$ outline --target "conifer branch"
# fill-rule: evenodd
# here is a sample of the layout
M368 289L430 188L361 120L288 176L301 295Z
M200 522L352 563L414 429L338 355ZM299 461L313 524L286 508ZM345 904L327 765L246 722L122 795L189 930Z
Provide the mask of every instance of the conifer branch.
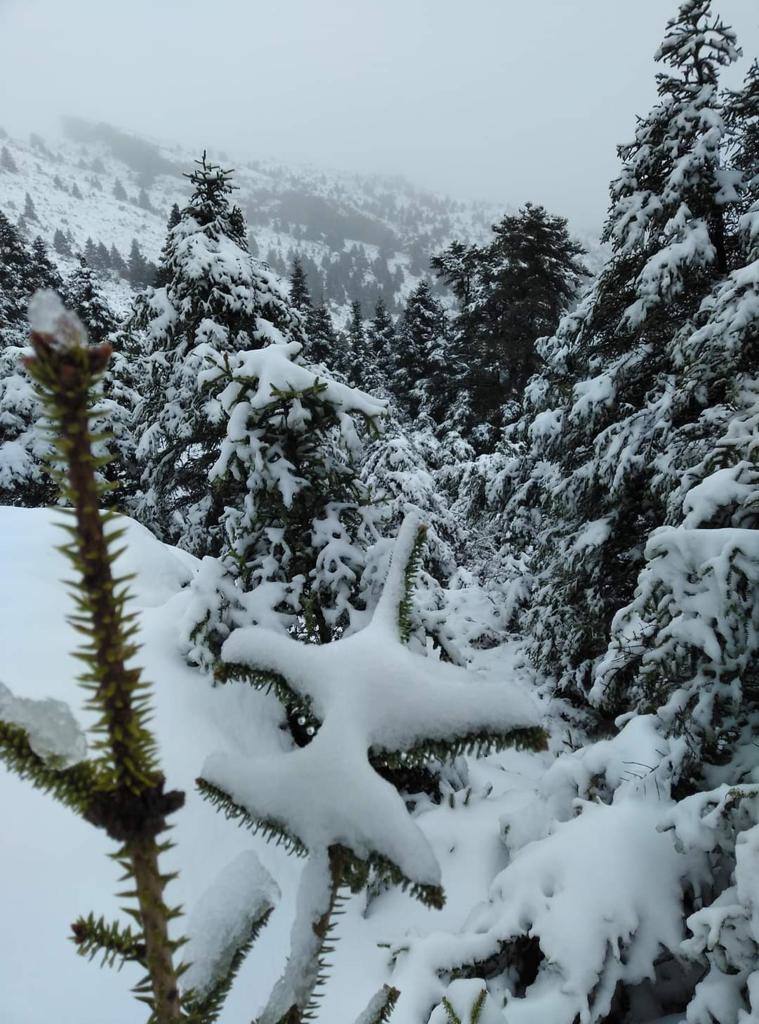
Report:
M398 610L398 624L401 641L405 644L409 642L413 627L412 616L413 598L417 577L422 564L427 535L427 525L420 525L416 531L416 535L403 570L403 591Z
M118 960L120 967L126 961L134 961L144 966L146 950L141 936L133 932L130 927L121 925L116 922L107 924L102 916L96 920L92 912L86 918L80 917L72 926L72 934L71 939L77 947L77 953L92 960L98 953L102 954L101 965L114 966Z
M21 727L12 723L0 721L0 760L21 779L28 780L37 788L48 793L64 805L86 817L92 793L97 784L97 772L92 762L85 761L65 769L56 769L48 764L32 750L26 731Z
M384 984L381 989L372 998L365 1009L356 1020L354 1024L387 1024L400 995L398 989Z
M83 326L52 293L40 293L30 306L30 321L40 326L31 333L32 356L25 361L46 411L53 439L56 475L64 498L70 505L73 523L66 527L71 539L63 548L77 574L73 592L76 608L71 624L85 639L77 655L86 667L80 680L89 692L89 705L98 715L92 783L86 800L85 818L124 844L119 855L133 884L138 907L134 914L140 925L147 979L139 991L160 1024L182 1020L178 980L172 957L177 945L169 936L169 921L178 913L167 906L164 894L169 877L160 872L158 835L166 829L166 816L183 805L184 794L164 791L164 779L158 768L155 740L148 725L149 707L147 687L138 668L127 667L136 650L134 639L136 627L125 609L128 593L123 581L114 577L113 566L118 553L113 546L124 531L105 529L114 517L99 510L104 489L96 474L105 461L93 455L92 415L94 390L106 367L111 350L109 345L88 346ZM129 946L126 933L84 922L83 943L88 950L101 939L107 960Z
M403 752L387 751L374 751L374 757L379 764L395 770L420 766L434 758L443 761L465 755L480 757L510 749L541 751L546 749L547 733L540 726L517 728L504 733L495 733L482 730L446 739L425 740Z
M281 845L289 852L301 857L308 855L308 849L299 838L289 831L279 822L272 819L255 817L243 806L237 803L221 788L200 777L196 779L196 786L201 796L223 813L228 820L236 821L241 827L249 829L253 834L259 834L276 845Z
M183 1004L191 1024L213 1024L218 1020L234 980L258 937L270 918L273 908L269 905L251 924L248 934L234 953L227 969L221 977L215 979L207 991L198 996L192 991L185 996Z

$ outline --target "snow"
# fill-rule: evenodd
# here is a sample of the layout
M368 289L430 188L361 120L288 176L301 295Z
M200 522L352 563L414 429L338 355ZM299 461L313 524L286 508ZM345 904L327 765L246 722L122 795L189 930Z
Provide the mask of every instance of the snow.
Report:
M30 327L33 331L54 336L60 340L70 333L81 338L85 330L76 316L66 309L57 293L49 289L44 289L36 292L29 300L28 314Z
M478 733L500 734L541 724L541 712L535 700L524 689L483 679L458 667L415 653L400 642L397 617L403 586L403 570L415 540L418 522L410 516L399 534L389 576L371 622L360 631L323 646L307 645L261 627L235 629L222 646L222 661L279 674L306 700L322 725L309 745L275 756L248 758L218 752L205 762L203 776L259 817L279 821L311 850L341 842L363 859L375 850L399 866L406 877L423 885L439 885L440 869L425 837L406 811L402 797L369 764L368 751L406 752L425 742Z
M220 748L246 760L293 754L284 748L279 703L245 685L211 686L204 674L185 665L177 630L193 597L187 584L200 565L194 558L158 542L147 530L125 517L124 551L117 570L137 574L131 585L141 628L139 660L154 688L154 722L169 786L185 790L187 806L176 815L172 837L177 845L166 857L166 869L180 871L168 894L171 904L184 903L191 915L176 922L176 931L194 934L201 897L230 864L253 881L252 852L275 879L283 895L236 980L222 1018L223 1024L245 1024L260 1013L270 994L272 981L283 970L302 863L227 821L195 792L194 783L207 757ZM5 945L0 970L4 1013L11 1024L37 1024L41 1018L64 1016L81 1024L101 1024L107 1010L109 1024L134 1024L137 1011L129 989L141 972L127 964L119 973L103 969L75 956L66 938L71 921L88 910L118 918L118 871L107 855L113 847L99 832L4 770L0 772L0 800L12 825L5 833L0 854L0 900L14 922L14 943ZM322 1016L336 1024L352 1024L384 983L392 983L383 942L402 942L409 927L419 934L442 928L456 928L476 900L482 899L501 862L498 821L504 783L533 785L547 755L509 750L486 761L471 774L472 797L464 804L465 790L453 791L455 806L422 804L412 820L440 868L448 903L442 911L430 910L396 890L378 895L367 913L363 894L350 901L339 924L334 966L324 993ZM0 508L0 644L3 678L14 693L27 699L64 700L82 726L92 723L82 689L74 682L81 666L71 655L79 639L65 618L73 609L62 580L71 574L65 558L54 549L62 540L58 514L42 510ZM490 650L477 673L455 677L474 694L488 679L505 687L519 705L528 681L511 652ZM380 693L391 680L380 678ZM452 666L442 666L445 680Z
M182 960L190 965L183 978L184 988L193 990L199 998L204 996L214 983L226 975L238 950L248 939L252 928L266 912L272 910L281 897L278 887L253 850L247 850L242 852L225 867L217 878L196 903L188 921L189 940L182 951Z
M39 700L15 697L8 687L0 682L0 720L12 723L21 727L26 731L31 748L43 761L57 768L65 768L82 761L86 754L87 746L85 735L65 702L50 698Z

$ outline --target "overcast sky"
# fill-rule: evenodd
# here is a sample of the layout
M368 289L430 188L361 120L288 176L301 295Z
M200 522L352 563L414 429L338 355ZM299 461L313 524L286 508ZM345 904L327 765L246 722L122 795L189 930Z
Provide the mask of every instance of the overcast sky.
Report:
M104 120L169 141L223 148L239 156L261 155L349 170L401 173L419 184L460 197L480 197L513 205L530 199L571 217L576 227L595 228L604 217L607 184L616 171L615 144L632 136L635 113L645 113L655 96L653 54L676 0L127 0L0 0L0 123L14 134L49 130L60 113ZM714 6L738 32L745 63L759 52L759 0L715 0Z

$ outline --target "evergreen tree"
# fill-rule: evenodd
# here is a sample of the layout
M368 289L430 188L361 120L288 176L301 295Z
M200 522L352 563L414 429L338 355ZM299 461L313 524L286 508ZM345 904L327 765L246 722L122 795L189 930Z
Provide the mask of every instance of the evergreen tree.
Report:
M611 188L611 206L605 232L614 252L591 294L538 349L545 367L526 389L526 416L511 434L530 451L516 479L509 484L512 496L505 515L515 539L534 547L534 564L540 569L525 621L533 659L569 687L587 690L615 612L631 600L642 561L644 539L667 515L667 491L656 474L657 454L666 450L675 422L698 414L699 387L677 394L675 338L691 324L738 245L726 235L727 211L738 198L735 175L721 165L726 131L717 83L719 68L737 57L734 34L709 12L709 3L686 0L669 26L657 59L673 70L657 75L659 101L639 122L634 143L620 148L622 172Z
M369 358L365 328L360 300L354 300L350 305L351 312L347 330L351 380L357 385L361 385L364 379L364 375L369 371Z
M128 267L126 262L118 249L113 243L108 254L108 263L110 268L118 275L123 278L128 278Z
M85 244L83 256L90 268L97 269L98 259L98 254L97 247L91 237L88 237Z
M194 191L177 224L169 232L160 268L166 285L148 291L140 298L132 327L146 336L146 378L140 385L142 397L137 420L138 453L144 464L143 493L136 506L137 514L163 538L178 542L197 554L220 550L224 535L220 523L223 499L209 490L209 470L217 461L225 429L221 406L212 402L198 390L199 375L212 359L290 339L303 340L301 320L280 291L273 275L249 256L234 221L231 225L230 172L207 162L205 155L189 178Z
M70 243L64 234L60 229L56 229L54 234L53 245L56 252L65 257L69 257L72 256L72 251Z
M116 200L124 202L127 201L127 194L123 185L119 179L116 179L113 189L113 195Z
M4 145L0 150L0 169L10 173L18 173L18 168L14 159L9 149Z
M66 281L63 290L63 295L66 305L75 312L85 327L92 342L99 345L107 341L117 325L117 320L104 297L96 278L95 272L84 258L80 258L79 264Z
M410 295L401 319L397 349L396 370L392 385L396 401L414 419L422 409L438 423L450 420L455 397L457 369L450 346L447 320L443 307L432 295L429 280L423 279Z
M347 368L344 350L335 330L330 313L323 301L319 303L308 307L306 314L305 328L308 341L305 353L310 361L323 364L334 371L345 372Z
M217 462L210 469L210 482L224 497L224 546L219 563L208 560L207 575L199 584L199 595L214 594L210 607L200 606L192 632L200 660L206 662L232 624L261 621L294 631L313 642L325 643L351 623L368 546L377 539L368 493L359 481L355 464L358 434L356 420L365 420L371 429L383 410L382 404L327 378L321 368L310 369L298 361L300 344L274 345L217 359L217 365L203 376L216 399L207 408L222 407L226 427Z
M741 176L739 191L741 196L738 206L738 214L748 213L756 201L759 190L759 59L755 59L750 66L741 89L728 94L726 114L729 132L732 163Z
M79 187L77 183L75 182L72 187L71 192L71 196L79 200L83 200L83 196Z
M42 411L22 364L26 342L26 317L28 297L38 280L48 272L47 258L39 264L26 248L17 230L0 211L0 504L34 507L50 503L56 491L45 466L50 447L48 440L39 428Z
M30 295L41 289L49 289L56 290L60 289L62 282L59 272L50 259L46 245L41 237L37 236L32 244L31 255L31 261L26 286Z
M96 259L95 268L103 272L106 272L111 269L110 253L108 249L102 241L97 244L96 251Z
M25 221L30 222L38 222L38 218L31 195L27 192L25 195L25 202L23 214Z
M7 344L9 334L16 330L25 318L28 293L27 282L31 267L31 258L17 229L0 210L0 339Z
M396 339L394 323L382 298L379 298L376 303L374 316L367 331L364 349L366 355L359 380L361 387L370 391L387 392L394 372L394 363L396 356Z
M134 238L131 245L130 252L127 262L128 278L133 287L138 291L146 287L151 283L150 270L148 262L143 255L138 242L136 238Z
M561 315L571 303L583 275L587 273L578 258L584 250L568 236L565 219L548 214L543 207L527 204L518 214L505 217L493 227L494 238L489 245L466 249L456 242L431 263L453 290L461 304L455 327L459 352L466 353L464 384L469 400L472 422L482 436L494 437L508 404L517 407L526 383L537 367L535 340L556 330Z
M290 279L290 297L295 308L305 313L311 308L312 303L305 272L301 258L297 255L292 259Z
M230 817L309 858L303 872L289 960L259 1020L268 1022L305 1021L314 1017L342 886L359 893L368 883L399 885L432 908L444 905L439 865L409 811L406 779L417 779L432 758L449 760L469 749L496 750L511 745L541 748L546 742L534 711L523 704L515 713L512 697L461 669L407 650L408 614L425 530L417 519L409 517L398 537L384 590L370 623L355 635L321 646L301 642L262 626L231 631L216 668L219 678L273 690L282 707L280 721L290 734L289 750L278 744L264 756L224 754L209 759L198 783L201 794ZM386 987L359 1018L368 1024L385 1022L399 993ZM350 780L351 800L346 804L343 786ZM250 353L258 360L273 349Z

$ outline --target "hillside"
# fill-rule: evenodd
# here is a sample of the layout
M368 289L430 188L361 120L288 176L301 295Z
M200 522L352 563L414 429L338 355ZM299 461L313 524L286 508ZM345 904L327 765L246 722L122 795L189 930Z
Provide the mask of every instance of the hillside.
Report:
M348 302L359 299L367 316L381 294L390 308L396 311L420 278L429 272L428 257L455 238L471 242L487 237L491 222L504 211L483 203L463 202L417 189L401 177L360 176L308 167L289 167L269 161L241 161L228 152L209 152L210 158L235 169L236 199L247 217L252 251L268 261L277 274L287 276L293 253L301 255L313 297L325 296L339 321L345 318ZM189 193L184 176L200 153L149 141L113 128L69 119L60 138L47 140L32 132L28 140L0 138L11 160L0 162L0 207L13 221L19 218L30 239L39 234L52 247L56 228L65 234L73 252L82 251L88 239L109 249L114 246L126 262L135 238L145 258L156 263L165 238L167 217L174 202L182 206ZM125 306L131 296L114 274L114 305ZM27 193L32 199L34 218L24 217Z

